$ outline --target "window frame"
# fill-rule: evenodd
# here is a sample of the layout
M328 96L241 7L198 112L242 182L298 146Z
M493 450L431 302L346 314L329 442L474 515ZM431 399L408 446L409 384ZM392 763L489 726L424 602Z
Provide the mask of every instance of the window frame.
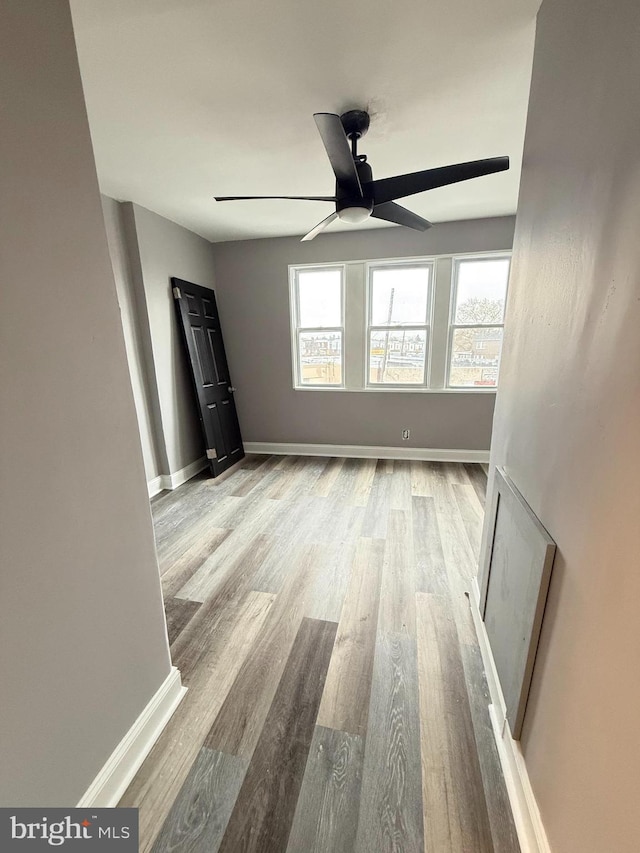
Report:
M346 263L332 263L297 266L290 266L290 333L292 353L292 360L293 386L295 390L345 390L346 366L346 306L345 293ZM340 302L341 326L328 326L310 327L300 325L299 273L322 272L337 269L340 273ZM333 384L327 383L303 383L302 374L300 358L300 334L310 332L339 332L341 336L341 382Z
M423 391L429 389L431 360L432 335L436 261L432 256L420 258L366 261L364 265L365 283L364 356L363 360L364 372L362 379L362 389L368 391ZM391 269L401 267L412 269L427 267L429 271L425 324L401 324L381 325L372 323L372 304L373 272L378 269ZM370 340L372 331L422 331L426 333L423 381L419 383L374 383L370 381Z
M512 248L494 250L435 254L389 258L348 259L344 261L289 264L290 332L292 360L292 388L298 391L331 391L351 393L457 394L496 395L499 386L451 386L447 384L449 379L453 312L455 304L454 279L456 261L507 259L511 270ZM367 384L368 373L369 287L368 266L381 267L396 265L420 266L426 263L432 263L430 283L427 354L425 373L425 384ZM342 384L299 384L297 320L299 313L297 301L297 274L302 271L319 271L334 268L341 268L341 298L342 327L322 327L320 331L334 328L342 332ZM504 326L504 322L491 326Z
M451 384L452 356L455 333L457 329L499 328L504 330L504 316L506 311L512 256L512 252L493 252L491 253L463 254L452 256L450 298L445 374L445 388L450 391L474 393L483 392L497 392L499 385L499 378L502 355L503 337L501 341L500 352L498 362L496 384L492 386L467 386ZM458 283L458 272L461 265L466 262L489 262L497 260L508 260L508 268L505 292L503 318L501 323L482 323L467 324L455 323Z

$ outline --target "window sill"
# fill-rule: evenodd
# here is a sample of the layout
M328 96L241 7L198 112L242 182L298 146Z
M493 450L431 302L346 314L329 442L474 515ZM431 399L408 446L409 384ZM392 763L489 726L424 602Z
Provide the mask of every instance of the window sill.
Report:
M496 394L498 389L494 388L410 388L391 387L369 388L351 388L327 386L294 386L293 391L303 391L307 392L312 391L345 393L361 393L374 394L378 393L387 394L391 393L412 394L468 394L477 395Z

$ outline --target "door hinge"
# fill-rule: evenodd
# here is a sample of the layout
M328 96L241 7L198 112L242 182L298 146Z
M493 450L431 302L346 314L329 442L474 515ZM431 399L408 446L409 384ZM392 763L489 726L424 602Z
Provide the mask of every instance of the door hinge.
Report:
M208 459L217 459L217 455L216 450L215 448L211 448L206 450L206 455Z
M175 286L172 290L173 290L173 297L176 299L181 299L182 297L181 291L179 287Z

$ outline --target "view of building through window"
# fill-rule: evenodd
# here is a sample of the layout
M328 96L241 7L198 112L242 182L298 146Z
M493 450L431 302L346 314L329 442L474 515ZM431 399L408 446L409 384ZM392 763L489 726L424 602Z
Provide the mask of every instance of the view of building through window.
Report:
M424 385L427 358L429 299L431 264L426 263L418 265L399 265L370 268L369 287L370 324L369 329L369 363L368 384L405 385Z
M302 270L298 271L296 290L297 296L299 379L303 385L343 385L343 302L342 298L343 276L343 268L325 268L314 270Z
M420 384L424 383L426 343L426 331L371 331L369 356L370 356L369 380L371 384L381 383L388 384Z
M504 315L509 268L509 258L483 260L475 259L459 259L455 265L455 302L454 321L451 327L449 370L448 383L450 387L496 387L502 344Z
M326 332L301 332L299 337L301 376L303 384L315 384L338 385L342 384L342 333L328 331Z

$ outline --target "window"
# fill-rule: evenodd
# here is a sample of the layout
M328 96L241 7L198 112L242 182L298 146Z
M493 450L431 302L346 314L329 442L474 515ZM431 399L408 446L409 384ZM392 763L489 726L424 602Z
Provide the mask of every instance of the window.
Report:
M510 257L507 252L365 261L289 267L293 372L295 389L400 392L495 393L499 368Z
M292 281L293 286L292 303L295 334L293 342L295 387L331 386L343 388L344 366L344 309L343 290L344 268L339 266L295 269Z
M471 258L455 260L452 300L452 320L450 324L448 370L448 388L496 387L502 346L505 305L510 262L509 258Z
M368 275L367 384L371 386L380 385L402 385L425 386L429 335L431 263L409 265L391 264L380 266L369 266Z

